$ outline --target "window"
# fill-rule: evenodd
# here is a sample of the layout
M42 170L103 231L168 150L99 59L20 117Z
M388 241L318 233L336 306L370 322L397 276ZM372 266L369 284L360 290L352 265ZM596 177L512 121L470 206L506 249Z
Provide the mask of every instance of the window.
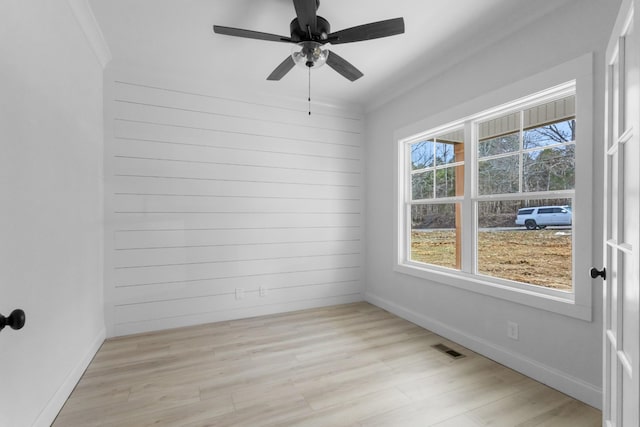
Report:
M590 249L590 239L577 239L576 226L590 227L591 214L575 206L590 205L589 184L576 188L577 177L586 172L577 165L577 158L591 159L591 141L587 123L581 132L578 114L576 79L504 105L478 112L457 121L399 139L398 234L398 259L396 270L423 278L585 319L590 319L590 289L581 281L576 281L577 267L574 252L578 241Z
M464 156L463 129L459 128L430 136L409 145L411 169L410 175L411 198L409 202L411 219L410 246L409 259L412 261L456 269L460 269L461 209L460 202L462 201L464 184Z
M575 93L550 93L546 99L535 98L516 110L501 111L497 116L469 121L477 136L476 145L477 160L475 165L477 173L477 186L472 197L472 204L477 210L476 232L474 238L477 244L475 273L493 278L569 292L573 287L573 255L572 242L573 228L570 214L562 206L572 207L575 191L575 148L576 142ZM528 207L534 208L528 215L520 210Z

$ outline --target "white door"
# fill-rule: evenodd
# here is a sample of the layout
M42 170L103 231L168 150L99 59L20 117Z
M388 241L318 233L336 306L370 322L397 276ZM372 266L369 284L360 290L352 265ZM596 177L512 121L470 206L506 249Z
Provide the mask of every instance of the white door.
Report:
M604 426L627 427L640 427L640 302L640 276L639 272L640 256L640 152L639 147L640 123L639 56L640 46L638 29L634 28L634 11L640 9L640 0L624 0L606 52L607 68L606 74L605 191L605 240L604 261L606 268L606 279L604 287L604 383L603 422Z

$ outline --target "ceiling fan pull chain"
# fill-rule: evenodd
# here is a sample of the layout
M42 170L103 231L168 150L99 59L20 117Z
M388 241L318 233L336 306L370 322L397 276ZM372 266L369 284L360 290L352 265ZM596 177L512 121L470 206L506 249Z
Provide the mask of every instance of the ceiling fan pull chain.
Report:
M308 115L311 115L311 67L309 67L308 70L308 98L309 108Z

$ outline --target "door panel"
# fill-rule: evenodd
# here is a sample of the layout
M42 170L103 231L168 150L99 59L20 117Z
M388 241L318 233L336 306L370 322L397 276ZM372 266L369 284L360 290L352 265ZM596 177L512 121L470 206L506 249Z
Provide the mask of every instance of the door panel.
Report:
M604 379L603 425L624 427L640 425L640 296L639 290L640 276L640 229L638 223L640 212L640 153L638 136L640 129L639 87L640 79L638 52L640 45L634 26L634 12L640 4L640 0L624 0L607 49L607 73L605 152L605 239L604 262L608 273L603 293L604 313Z

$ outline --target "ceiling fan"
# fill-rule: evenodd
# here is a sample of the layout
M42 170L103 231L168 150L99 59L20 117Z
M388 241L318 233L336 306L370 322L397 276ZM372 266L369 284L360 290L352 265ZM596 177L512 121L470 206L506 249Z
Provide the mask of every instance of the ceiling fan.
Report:
M280 80L297 64L309 68L317 68L325 63L350 81L354 81L363 76L362 72L340 56L324 47L327 43L333 45L381 38L404 33L404 18L396 18L357 26L331 33L329 22L324 18L316 14L320 0L293 0L297 17L290 22L290 37L255 31L215 25L213 27L214 32L218 34L262 40L295 44L290 55L268 76L266 80Z

